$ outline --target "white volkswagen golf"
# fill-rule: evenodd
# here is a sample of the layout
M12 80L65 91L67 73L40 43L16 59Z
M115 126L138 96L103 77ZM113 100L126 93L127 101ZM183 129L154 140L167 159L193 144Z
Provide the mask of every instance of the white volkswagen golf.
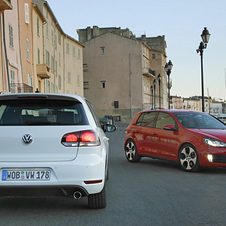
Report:
M104 208L106 205L105 183L108 176L108 161L109 143L107 138L100 125L99 120L89 101L81 96L73 95L32 93L34 94L14 94L0 95L0 173L1 177L0 182L0 196L29 196L48 195L72 197L78 199L84 196L88 196L88 204L90 208ZM115 126L109 125L104 129L110 132L116 130Z

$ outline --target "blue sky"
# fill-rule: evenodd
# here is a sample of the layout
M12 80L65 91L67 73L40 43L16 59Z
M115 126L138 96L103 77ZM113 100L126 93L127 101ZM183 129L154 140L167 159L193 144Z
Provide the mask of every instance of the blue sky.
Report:
M120 27L123 29L128 28L138 37L145 33L147 37L152 37L164 35L167 43L167 58L173 62L173 67L171 75L173 86L171 90L171 95L178 95L184 97L188 97L196 95L201 95L201 69L200 56L196 51L201 41L201 34L205 26L211 34L207 49L204 50L204 89L205 95L208 95L207 88L211 97L226 99L226 77L225 79L226 69L226 0L170 0L163 0L159 1L147 0L140 1L130 0L86 0L82 1L72 0L47 0L51 8L64 32L78 40L76 30L86 28L87 26L112 27Z

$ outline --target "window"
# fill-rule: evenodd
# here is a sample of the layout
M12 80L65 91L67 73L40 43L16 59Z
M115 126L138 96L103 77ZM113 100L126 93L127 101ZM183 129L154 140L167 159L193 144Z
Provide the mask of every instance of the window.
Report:
M59 74L58 79L58 86L61 91L62 88L62 78Z
M55 33L55 37L54 41L55 45L55 49L57 49L57 35Z
M105 88L106 86L106 81L101 81L101 88Z
M66 53L69 54L69 49L70 51L69 47L69 43L66 43Z
M29 73L27 76L28 76L28 85L32 87L33 85L32 77Z
M54 33L52 29L51 31L51 37L52 45L54 45Z
M59 66L61 66L61 53L59 51Z
M89 89L89 82L88 81L84 81L84 89Z
M100 47L101 51L101 55L104 55L105 51L105 47Z
M46 49L46 63L50 68L50 55L48 51Z
M26 39L26 49L27 59L29 62L29 41L30 40Z
M28 3L25 3L25 23L29 24L29 7Z
M78 49L78 59L82 58L81 57L80 49Z
M155 54L152 54L152 59L155 59L156 58Z
M54 73L54 58L55 57L51 56L51 73Z
M13 47L13 29L12 25L9 25L9 43L10 47Z
M46 92L49 93L50 91L50 81L48 79L46 82L46 86L45 89L46 87Z
M88 70L88 65L87 64L83 64L83 72L87 72Z
M162 128L166 125L173 125L176 129L177 125L175 121L170 115L166 113L160 112L158 116L156 124L156 128L160 129L164 129Z
M4 112L0 116L0 126L10 126L14 125L27 126L36 126L45 125L52 126L75 125L87 125L88 123L87 117L85 113L83 105L79 102L75 100L66 99L58 100L49 98L41 100L29 98L27 99L23 99L19 100L4 100L0 102L0 112Z
M61 44L61 35L58 31L58 42L60 46Z
M46 24L46 37L48 38L49 29L48 25L48 21Z
M153 128L155 127L155 120L157 113L158 112L146 112L148 113L143 113L139 118L137 121L136 125L139 126L141 126Z
M74 45L73 47L73 55L75 58L76 54L76 50Z
M39 22L39 17L37 15L37 35L40 35L40 31Z
M71 83L71 72L68 72L68 83Z
M57 77L57 61L55 59L54 64L54 73Z
M40 49L38 47L37 52L38 64L40 64Z
M10 87L11 89L11 93L15 93L15 71L12 67L10 70L11 85Z

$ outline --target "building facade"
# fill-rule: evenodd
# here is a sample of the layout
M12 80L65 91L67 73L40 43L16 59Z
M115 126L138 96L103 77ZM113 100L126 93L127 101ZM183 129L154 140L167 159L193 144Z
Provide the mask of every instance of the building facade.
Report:
M58 22L47 1L39 0L10 0L14 9L9 12L5 13L4 28L6 46L6 53L2 62L6 62L2 66L2 75L1 77L2 83L0 92L12 93L33 92L37 90L41 92L77 94L83 95L83 45L73 38L64 33Z
M114 28L99 28L95 25L93 28L89 28L77 30L79 37L79 41L85 46L84 51L84 96L91 101L100 117L107 115L113 115L117 120L124 121L130 121L138 111L156 108L166 108L167 99L166 92L166 78L166 74L164 70L166 59L165 51L153 50L144 40L136 39L129 29ZM161 75L161 79L159 80L157 75Z

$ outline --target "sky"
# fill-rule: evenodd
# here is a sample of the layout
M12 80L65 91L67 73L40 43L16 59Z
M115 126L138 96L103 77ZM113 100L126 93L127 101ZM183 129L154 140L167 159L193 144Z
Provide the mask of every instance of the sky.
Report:
M202 39L200 37L205 26L211 35L208 45L203 54L204 96L210 96L213 98L226 100L226 0L170 0L144 0L140 1L134 0L85 0L81 1L77 0L47 0L61 27L65 33L78 40L77 29L84 29L88 27L98 26L99 28L108 27L120 27L123 29L128 28L139 38L143 33L148 37L153 37L165 35L166 45L167 61L171 60L173 64L173 68L171 74L172 82L171 95L177 95L182 97L201 96L201 56L196 52Z

